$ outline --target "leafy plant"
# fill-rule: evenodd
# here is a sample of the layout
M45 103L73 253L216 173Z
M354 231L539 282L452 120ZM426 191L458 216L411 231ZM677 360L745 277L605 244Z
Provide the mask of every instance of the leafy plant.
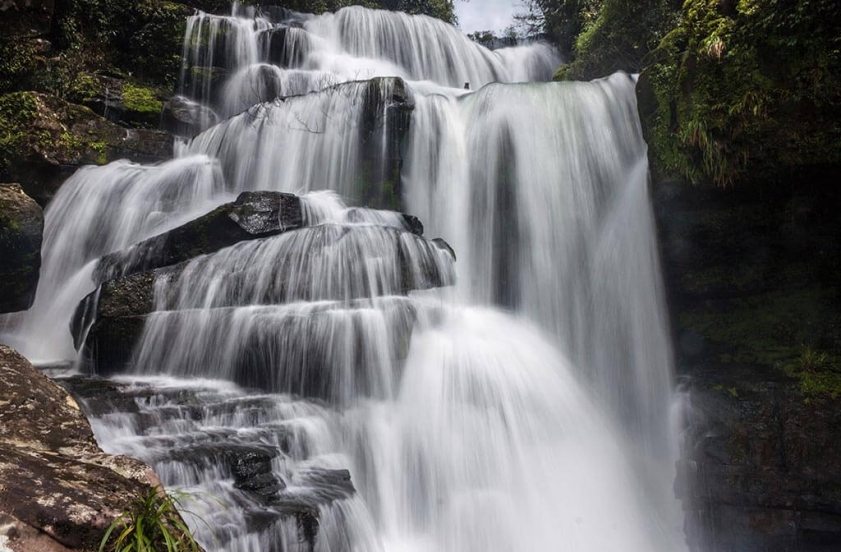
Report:
M786 367L789 374L800 379L801 389L807 401L813 398L828 398L837 399L841 393L841 372L839 368L838 359L833 355L807 345L803 347L799 356Z
M179 514L179 507L185 496L178 493L167 493L159 485L138 495L131 504L129 509L114 520L106 532L99 546L99 552L109 551L118 552L181 552L185 551L198 552L202 550Z

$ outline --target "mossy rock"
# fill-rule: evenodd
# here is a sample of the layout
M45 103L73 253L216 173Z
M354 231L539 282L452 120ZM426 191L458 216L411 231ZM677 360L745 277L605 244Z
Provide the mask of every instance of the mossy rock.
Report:
M0 258L3 262L0 266L0 313L25 310L31 306L36 291L41 263L41 246L44 220L42 211L36 202L26 195L18 184L0 184Z
M159 122L163 106L163 102L158 97L156 92L152 89L135 85L130 83L125 83L122 88L122 96L123 104L129 120L134 120L148 124L155 125Z
M122 158L127 158L141 162L152 162L171 157L172 137L163 133L145 130L129 131L106 120L85 107L69 103L57 97L31 92L19 92L0 96L0 179L19 182L27 194L44 206L65 179L82 164L101 164Z

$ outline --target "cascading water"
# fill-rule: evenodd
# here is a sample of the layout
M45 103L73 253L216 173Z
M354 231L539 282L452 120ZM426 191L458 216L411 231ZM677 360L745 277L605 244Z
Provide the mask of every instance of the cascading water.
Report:
M142 166L124 161L119 161L100 168L88 167L81 169L62 185L61 191L46 209L41 274L33 306L28 311L12 316L8 324L19 327L7 340L33 361L49 361L73 358L76 354L67 326L80 299L96 287L91 277L96 262L102 255L122 249L138 241L175 227L193 218L219 202L224 186L218 164L208 157L200 155L185 157L155 166Z
M674 445L670 418L671 362L647 183L645 147L637 120L633 78L622 74L590 83L546 83L559 60L549 47L539 44L489 52L432 18L352 8L321 16L236 8L232 17L196 14L186 26L181 94L225 120L177 147L178 160L152 168L122 163L81 171L63 186L48 210L43 272L35 307L17 323L24 352L35 358L66 357L69 338L54 327L94 285L89 278L98 257L180 224L248 189L311 193L302 198L307 228L200 256L155 282L155 305L132 357L134 375L117 378L119 399L109 406L89 400L96 435L105 449L150 461L167 486L198 491L191 507L209 523L194 525L208 550L295 550L387 552L572 551L670 552L684 550L680 509L673 497ZM453 245L459 259L453 289L427 290L453 281L450 255L410 232L400 214L345 206L342 198L377 208L404 208ZM259 486L243 476L242 457L257 461Z

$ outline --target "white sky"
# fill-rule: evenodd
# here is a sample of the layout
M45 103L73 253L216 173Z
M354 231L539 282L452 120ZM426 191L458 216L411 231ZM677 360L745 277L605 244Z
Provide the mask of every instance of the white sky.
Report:
M485 30L498 31L505 29L513 22L513 14L521 9L521 4L519 0L454 0L455 7L458 18L460 29L466 33Z

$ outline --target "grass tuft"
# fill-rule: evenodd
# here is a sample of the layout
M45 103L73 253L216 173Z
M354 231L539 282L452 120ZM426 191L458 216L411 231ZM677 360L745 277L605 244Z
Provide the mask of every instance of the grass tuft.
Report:
M185 495L177 493L166 493L161 486L156 486L138 495L134 500L127 511L117 517L107 530L99 546L99 552L201 552L202 548L195 540L179 513L179 507Z

